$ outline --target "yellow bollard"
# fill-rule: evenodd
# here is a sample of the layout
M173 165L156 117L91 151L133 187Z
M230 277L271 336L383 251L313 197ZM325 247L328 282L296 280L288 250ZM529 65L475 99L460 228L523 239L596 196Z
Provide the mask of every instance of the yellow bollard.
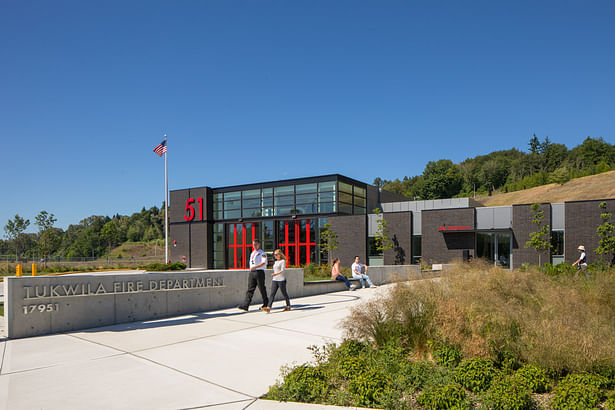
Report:
M18 264L16 268L16 275L17 277L21 277L22 275L22 265L20 264Z
M32 276L36 276L37 274L37 268L36 264L33 263L32 266Z

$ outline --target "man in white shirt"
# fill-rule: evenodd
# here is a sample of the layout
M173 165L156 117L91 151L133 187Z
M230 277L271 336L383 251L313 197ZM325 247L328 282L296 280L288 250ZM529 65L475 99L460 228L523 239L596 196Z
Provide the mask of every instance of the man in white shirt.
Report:
M267 266L267 255L261 248L260 240L255 239L252 243L253 250L250 256L250 271L248 279L248 289L243 303L237 307L242 310L247 312L256 288L258 286L260 292L263 300L263 304L260 309L261 310L265 307L267 307L269 302L265 285L265 270Z
M370 288L375 288L376 286L371 281L368 275L366 274L368 269L366 265L361 264L359 256L355 256L355 261L351 267L353 279L354 278L359 280L362 288L364 288L364 280L366 280ZM364 269L365 273L362 273Z

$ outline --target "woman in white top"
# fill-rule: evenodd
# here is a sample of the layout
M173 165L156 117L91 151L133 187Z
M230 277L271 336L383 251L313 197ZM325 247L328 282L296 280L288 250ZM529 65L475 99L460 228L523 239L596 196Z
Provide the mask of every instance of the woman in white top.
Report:
M278 288L279 288L285 298L286 306L283 312L291 310L290 300L287 292L286 285L287 283L285 275L286 262L286 258L284 254L279 248L274 251L275 262L273 266L271 295L270 294L268 307L262 309L269 314Z

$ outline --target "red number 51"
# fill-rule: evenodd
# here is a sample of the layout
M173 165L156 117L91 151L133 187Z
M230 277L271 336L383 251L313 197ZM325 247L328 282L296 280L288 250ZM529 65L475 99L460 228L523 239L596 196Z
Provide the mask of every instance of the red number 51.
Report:
M195 210L192 204L192 203L196 202L194 198L188 198L185 205L185 210L187 214L183 216L186 221L191 221L194 219L195 215ZM199 204L199 220L203 220L203 198L199 196L196 200Z

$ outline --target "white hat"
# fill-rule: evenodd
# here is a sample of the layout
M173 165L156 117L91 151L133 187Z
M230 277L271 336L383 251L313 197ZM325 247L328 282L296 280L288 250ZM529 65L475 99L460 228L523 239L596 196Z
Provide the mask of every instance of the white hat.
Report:
M578 248L578 250L585 251L585 247L582 245L581 244Z

